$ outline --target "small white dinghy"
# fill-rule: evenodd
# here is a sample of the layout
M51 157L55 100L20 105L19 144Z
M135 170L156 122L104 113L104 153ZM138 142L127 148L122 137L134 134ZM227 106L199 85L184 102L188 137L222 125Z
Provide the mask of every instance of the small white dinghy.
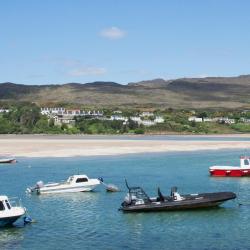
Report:
M99 178L100 182L106 187L106 191L109 192L119 192L120 191L118 187L116 185L112 184L108 184L103 181L103 178Z
M26 213L26 208L21 205L20 204L20 200L16 199L18 198L13 198L9 200L7 196L3 195L1 195L0 198L0 224L1 228L3 226L11 225L18 219Z
M27 192L30 193L42 194L61 193L82 192L88 191L92 191L95 187L101 183L99 179L91 179L87 177L89 176L83 175L74 175L69 177L67 181L63 181L58 183L50 183L44 184L42 181L38 181L34 187L27 188Z

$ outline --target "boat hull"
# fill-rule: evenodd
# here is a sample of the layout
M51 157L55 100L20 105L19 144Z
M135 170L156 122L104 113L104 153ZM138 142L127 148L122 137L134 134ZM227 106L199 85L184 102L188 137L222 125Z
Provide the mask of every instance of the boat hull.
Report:
M177 201L152 202L148 204L138 205L134 205L122 206L120 209L125 212L146 212L167 211L188 210L206 208L219 206L219 205L228 200L235 199L236 197L235 193L229 192L222 192L218 193L206 193L197 195L194 197L190 195L184 195L185 200Z
M0 164L11 163L16 163L16 159L0 159Z
M98 185L87 185L89 186L81 187L68 187L58 188L44 187L37 190L37 193L40 194L45 194L62 193L67 193L82 192L86 192L91 191Z
M212 170L210 169L209 171L211 176L220 177L239 177L250 176L250 169L221 169L217 168L219 169L212 169Z
M11 225L23 215L18 215L20 216L16 216L10 217L0 218L0 227L2 227L6 226Z

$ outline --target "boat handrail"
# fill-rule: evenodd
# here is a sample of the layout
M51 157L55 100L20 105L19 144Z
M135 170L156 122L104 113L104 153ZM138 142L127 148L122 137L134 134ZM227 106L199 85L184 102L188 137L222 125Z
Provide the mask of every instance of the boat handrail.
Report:
M250 156L242 155L241 154L240 159L250 159Z
M12 207L21 207L22 205L21 199L18 197L12 197L8 198L8 199Z

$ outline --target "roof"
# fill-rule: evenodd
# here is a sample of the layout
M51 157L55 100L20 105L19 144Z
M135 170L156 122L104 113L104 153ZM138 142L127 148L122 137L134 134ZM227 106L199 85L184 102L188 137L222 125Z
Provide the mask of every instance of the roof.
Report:
M8 200L8 197L4 195L0 195L0 200Z
M72 177L79 178L88 178L88 176L86 175L81 175L77 174L79 175L72 175Z

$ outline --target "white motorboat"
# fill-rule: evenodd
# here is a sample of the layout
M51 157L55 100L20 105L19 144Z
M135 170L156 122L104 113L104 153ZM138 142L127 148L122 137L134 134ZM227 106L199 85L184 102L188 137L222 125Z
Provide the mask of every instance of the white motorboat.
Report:
M99 179L91 179L87 177L89 176L83 175L74 175L69 177L67 181L64 181L56 183L49 183L45 184L41 181L38 181L34 187L27 188L27 192L32 193L40 194L61 193L82 192L88 191L92 191L95 187L101 183Z
M11 225L18 219L26 213L26 208L20 205L20 201L19 201L15 198L13 198L9 200L7 196L3 195L1 196L0 197L0 226L4 226Z
M0 164L7 163L16 163L16 159L14 158L0 157Z

